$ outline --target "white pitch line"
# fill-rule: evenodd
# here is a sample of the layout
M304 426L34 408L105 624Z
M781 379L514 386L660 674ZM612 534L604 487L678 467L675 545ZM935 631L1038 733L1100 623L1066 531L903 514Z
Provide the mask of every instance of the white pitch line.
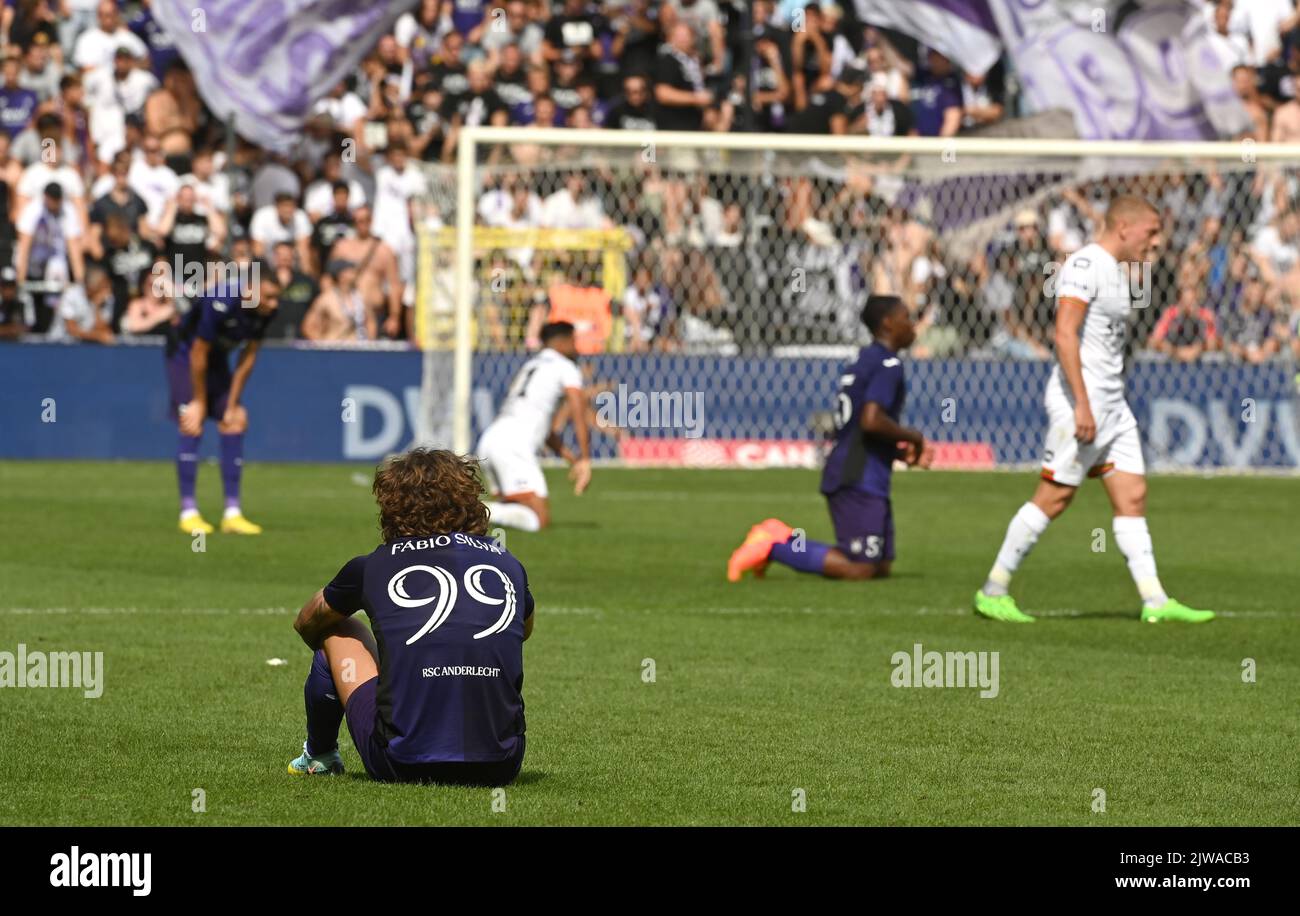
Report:
M641 490L615 490L603 489L588 491L604 500L619 501L674 501L735 503L737 498L736 494L720 493L711 494L686 491L645 489ZM785 492L746 492L744 499L762 502L777 500L815 502L814 494Z
M121 615L189 616L295 616L297 611L288 607L233 608L48 607L44 608L19 607L0 607L0 615L15 616L49 616L72 615L106 616ZM686 613L745 616L768 614L790 614L840 616L926 616L955 617L974 616L968 608L876 608L752 607L704 607L683 609ZM558 615L603 618L607 612L601 608L539 604L536 611L546 616ZM1227 618L1300 619L1300 613L1259 609L1259 611L1217 611L1218 616ZM1064 609L1030 610L1032 617L1071 618L1098 616L1099 612ZM663 607L621 607L618 613L663 614Z
M82 614L94 616L124 615L213 616L235 615L252 616L294 616L298 611L289 608L279 607L255 608L148 608L126 607L83 607L79 608L61 607L35 608L25 607L0 608L0 614L19 616L48 616Z
M297 610L283 607L251 608L150 608L128 607L86 607L82 608L62 607L33 608L28 607L0 608L0 615L19 616L50 616L73 615L108 616L112 615L199 616L296 616ZM537 612L547 615L562 615L603 617L605 612L599 608L540 605Z

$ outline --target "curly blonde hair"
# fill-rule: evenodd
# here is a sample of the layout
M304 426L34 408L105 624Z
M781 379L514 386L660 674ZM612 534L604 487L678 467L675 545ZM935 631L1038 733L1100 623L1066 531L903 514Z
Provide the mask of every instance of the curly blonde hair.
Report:
M372 489L379 508L379 524L384 542L431 534L457 532L484 535L488 529L488 510L480 498L484 490L479 476L477 460L447 450L416 448L405 453L390 457L377 468Z

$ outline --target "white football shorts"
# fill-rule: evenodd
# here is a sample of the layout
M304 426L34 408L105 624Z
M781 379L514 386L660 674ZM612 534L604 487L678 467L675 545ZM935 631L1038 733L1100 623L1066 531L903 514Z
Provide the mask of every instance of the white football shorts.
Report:
M1120 399L1099 410L1094 406L1094 418L1098 428L1093 442L1081 443L1075 436L1074 406L1056 387L1048 385L1045 400L1049 421L1043 456L1042 477L1069 486L1079 486L1086 477L1102 477L1115 470L1145 476L1145 465L1137 422L1127 403Z
M476 452L492 486L498 495L509 496L527 492L532 492L544 498L548 496L547 484L535 450L530 446L530 437L513 432L507 424L493 423L482 433Z

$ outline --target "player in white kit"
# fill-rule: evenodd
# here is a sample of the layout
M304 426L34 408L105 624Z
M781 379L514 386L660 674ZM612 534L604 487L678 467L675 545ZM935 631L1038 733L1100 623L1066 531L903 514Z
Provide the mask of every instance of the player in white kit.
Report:
M534 532L550 525L547 483L537 458L544 445L563 456L571 466L569 477L574 482L575 494L581 495L591 482L590 433L586 421L586 406L582 372L574 361L577 355L573 324L555 321L541 328L542 350L528 360L515 377L495 419L482 434L476 450L493 490L493 500L486 502L492 523ZM567 399L579 451L575 456L562 442L560 431L552 426L559 405Z
M1104 228L1097 240L1071 255L1057 276L1056 362L1044 393L1049 422L1041 478L1033 497L1014 516L984 587L974 595L975 610L984 617L1011 622L1033 622L1034 618L1022 612L1007 591L1011 577L1051 521L1065 511L1085 477L1100 477L1114 510L1113 529L1116 544L1124 555L1143 602L1141 619L1148 622L1204 622L1213 618L1213 612L1190 609L1166 595L1160 582L1145 517L1146 485L1144 460L1136 420L1125 399L1125 351L1134 299L1130 278L1156 245L1161 226L1156 208L1140 197L1122 196L1112 201L1106 212Z

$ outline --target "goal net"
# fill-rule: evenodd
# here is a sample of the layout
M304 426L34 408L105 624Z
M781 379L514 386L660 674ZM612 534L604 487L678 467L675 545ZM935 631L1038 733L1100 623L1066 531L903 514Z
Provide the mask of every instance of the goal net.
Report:
M1072 141L891 139L473 127L462 135L458 166L430 176L430 221L420 230L415 323L425 362L421 402L422 440L470 452L547 320L574 323L590 393L595 458L629 464L700 466L819 466L830 430L839 370L870 337L857 318L868 293L899 294L917 321L919 335L906 360L909 391L904 420L936 443L939 467L1017 467L1039 462L1044 421L1042 390L1052 364L1055 272L1101 228L1109 199L1138 193L1160 208L1164 229L1152 257L1128 273L1133 309L1127 332L1130 395L1154 469L1295 469L1300 460L1295 391L1300 276L1300 147L1241 144L1103 144Z

